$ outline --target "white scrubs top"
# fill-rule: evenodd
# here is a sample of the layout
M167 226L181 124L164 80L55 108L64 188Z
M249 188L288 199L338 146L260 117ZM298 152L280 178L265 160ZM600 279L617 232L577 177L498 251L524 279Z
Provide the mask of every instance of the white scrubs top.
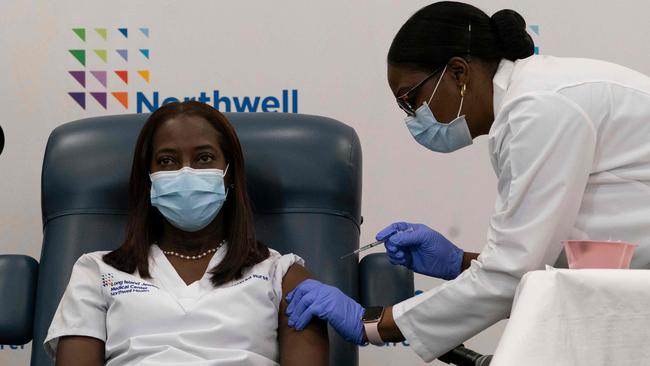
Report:
M196 366L219 365L279 365L279 347L277 337L279 303L282 297L282 280L288 269L294 263L304 264L303 260L294 254L282 255L272 250L269 258L245 271L242 278L215 288L211 283L209 271L223 259L227 250L225 246L219 249L210 261L206 274L199 280L187 286L157 245L151 245L149 266L152 279L143 279L136 273L130 274L117 270L102 261L105 251L85 254L79 258L74 266L69 283L52 321L44 345L46 351L51 357L55 357L59 337L70 335L94 337L105 342L106 365L189 365Z
M545 265L553 265L562 253L562 239L622 240L639 245L632 260L632 268L649 268L650 260L650 77L620 66L595 60L534 56L517 62L502 61L493 80L495 120L489 133L489 152L498 180L498 194L494 212L488 226L487 243L478 259L456 279L394 306L393 313L397 325L416 353L426 361L432 360L509 315L515 291L521 277L528 271L543 269Z

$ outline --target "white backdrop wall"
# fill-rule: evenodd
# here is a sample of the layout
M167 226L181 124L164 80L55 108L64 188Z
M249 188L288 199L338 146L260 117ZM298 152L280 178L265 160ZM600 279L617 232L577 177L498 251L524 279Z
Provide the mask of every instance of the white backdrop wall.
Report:
M6 135L6 146L0 158L0 254L19 253L39 258L41 245L40 190L40 171L46 140L52 129L65 122L89 116L138 112L139 97L151 105L155 91L160 99L209 96L229 97L232 111L260 96L258 108L330 116L354 127L361 138L364 158L363 215L362 242L372 241L376 232L396 219L423 222L441 231L465 250L480 251L484 245L486 228L495 195L495 180L487 154L486 140L480 137L475 145L451 155L432 154L415 143L402 123L404 114L397 108L387 86L385 57L393 36L410 15L430 1L342 0L318 1L164 1L6 0L0 1L0 124ZM650 25L646 18L650 8L648 1L598 2L593 0L553 1L484 0L471 2L491 14L504 7L518 10L532 27L528 29L543 54L597 58L612 61L650 74ZM399 344L380 348L372 346L360 349L361 365L424 364L407 346ZM0 365L28 365L31 344L15 347L0 345ZM500 323L466 343L483 354L493 352L504 324ZM440 283L418 275L415 288L423 291ZM67 93L85 93L85 110ZM85 66L69 51L86 49ZM84 71L85 83L76 80L69 71ZM128 93L127 104L111 93ZM128 71L128 84L114 71ZM85 38L75 33L75 28L85 28ZM223 111L228 103L223 98L219 106ZM147 112L146 102L139 106Z

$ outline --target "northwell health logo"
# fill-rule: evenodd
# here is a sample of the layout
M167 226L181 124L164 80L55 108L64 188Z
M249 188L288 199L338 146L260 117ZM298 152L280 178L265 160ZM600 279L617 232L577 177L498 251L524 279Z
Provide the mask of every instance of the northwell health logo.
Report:
M282 89L277 95L257 96L229 96L217 89L205 91L198 90L194 95L186 96L162 95L160 91L152 90L152 76L151 67L152 53L149 47L151 33L149 27L121 28L71 28L71 35L75 43L67 52L70 56L70 61L74 66L67 72L73 80L76 90L66 92L76 103L77 107L87 110L91 108L120 111L133 111L140 113L152 112L162 105L175 101L194 100L209 104L222 112L273 112L298 113L298 89Z

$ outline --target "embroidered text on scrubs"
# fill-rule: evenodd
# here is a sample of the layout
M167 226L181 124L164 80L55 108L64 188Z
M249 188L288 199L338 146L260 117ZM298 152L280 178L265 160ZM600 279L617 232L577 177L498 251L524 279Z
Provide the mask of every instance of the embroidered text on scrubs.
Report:
M241 284L252 279L261 279L267 281L269 281L269 278L270 277L261 275L253 274L235 283L231 286L230 287L236 286Z
M152 287L157 289L158 287L152 284L146 282L142 282L125 280L119 281L114 281L111 287L111 296L129 293L140 293L149 292Z

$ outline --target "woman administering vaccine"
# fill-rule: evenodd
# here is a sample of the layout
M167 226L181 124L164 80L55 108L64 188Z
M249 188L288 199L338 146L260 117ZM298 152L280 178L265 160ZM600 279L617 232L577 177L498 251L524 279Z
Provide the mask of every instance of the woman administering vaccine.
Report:
M422 224L394 223L377 234L377 240L383 240L391 263L405 266L418 273L448 280L445 284L381 311L368 311L336 289L312 280L306 280L288 295L289 325L301 330L313 316L325 319L348 340L360 344L366 340L374 344L407 340L418 355L426 361L433 360L508 315L519 280L526 272L556 263L562 251L561 241L567 239L614 239L640 244L631 263L634 268L648 267L650 260L650 78L621 66L594 60L533 56L534 45L522 17L512 10L501 10L491 17L471 5L453 2L439 2L419 10L398 31L388 53L388 82L400 108L407 114L406 126L417 142L431 151L447 153L469 146L476 137L487 134L490 158L498 179L498 194L493 214L488 224L487 242L480 255L463 251L436 231Z

